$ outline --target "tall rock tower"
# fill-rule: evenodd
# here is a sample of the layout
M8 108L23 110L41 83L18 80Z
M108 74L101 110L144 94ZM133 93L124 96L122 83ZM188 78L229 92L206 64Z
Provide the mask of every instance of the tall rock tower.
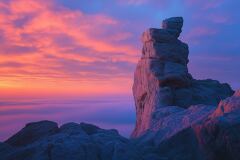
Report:
M154 114L159 108L171 106L178 106L183 108L187 108L192 105L198 104L217 105L220 100L232 95L233 91L228 84L222 84L215 80L195 80L188 72L187 64L189 63L188 56L189 52L188 45L178 39L182 31L183 23L183 17L173 17L163 20L162 25L162 29L151 28L145 31L142 36L143 49L142 50L142 56L137 65L134 76L133 93L135 102L137 119L135 128L132 134L132 137L137 137L141 135L151 128L154 120Z

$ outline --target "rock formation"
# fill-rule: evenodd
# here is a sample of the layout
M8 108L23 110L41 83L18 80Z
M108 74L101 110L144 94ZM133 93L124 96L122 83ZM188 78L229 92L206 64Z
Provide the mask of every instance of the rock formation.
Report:
M137 119L136 126L131 139L125 138L118 134L117 130L106 130L90 124L82 123L68 123L58 127L57 123L48 121L35 122L27 124L24 128L4 142L0 143L0 160L106 160L240 160L240 90L234 93L229 85L220 83L214 80L195 80L188 72L187 64L188 62L188 45L177 39L182 31L183 20L180 16L163 20L162 29L149 29L144 32L142 39L144 44L142 57L137 66L135 74L133 90L137 113Z
M84 123L79 124L75 123L68 123L58 127L56 123L47 121L41 121L37 122L28 124L20 131L15 135L11 137L4 143L0 143L0 160L80 160L105 160L120 159L124 160L131 159L139 159L139 154L137 150L129 142L129 140L119 135L116 130L105 130L93 125Z
M143 47L142 52L142 56L138 63L134 76L133 92L135 101L137 116L136 127L131 137L137 137L143 134L149 129L153 127L155 121L154 115L164 107L171 106L176 106L184 108L188 108L192 105L202 104L209 105L217 105L220 100L232 95L233 91L228 84L221 84L217 81L208 79L209 80L194 80L188 70L187 65L189 61L188 56L189 52L188 45L180 41L178 38L182 30L183 22L183 17L172 17L174 18L165 19L162 23L162 29L151 28L145 31L142 36Z

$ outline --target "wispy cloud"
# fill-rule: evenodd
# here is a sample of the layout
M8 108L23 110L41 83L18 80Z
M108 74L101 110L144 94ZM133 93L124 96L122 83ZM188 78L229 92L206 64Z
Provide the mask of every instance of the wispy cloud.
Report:
M111 79L114 75L118 76L128 77L130 73L129 69L133 68L133 64L136 60L136 54L138 51L136 47L128 44L124 41L132 37L132 33L122 30L123 25L118 20L103 14L86 14L78 10L71 10L58 4L54 1L44 1L25 0L21 1L15 0L0 2L0 30L2 34L0 48L0 62L1 66L0 70L3 75L9 76L9 82L13 76L18 77L21 82L21 77L29 77L34 78L37 74L36 78L43 77L55 78L56 75L68 77L77 80L91 79L91 77L97 80L100 74L103 77L107 77ZM22 67L16 64L22 64Z
M206 1L200 0L184 0L185 4L187 4L189 6L196 6L201 9L205 10L212 9L216 8L220 6L224 3L224 0L210 0Z
M122 1L121 2L121 3L125 3L129 5L129 4L132 5L138 5L143 4L147 2L147 0L124 0ZM120 1L119 0L119 2L120 2Z
M183 37L183 40L191 43L192 44L197 44L201 42L201 40L207 37L212 36L217 33L217 30L215 29L210 28L210 27L203 26L200 26L193 28L188 31Z
M57 1L53 0L48 1L42 0L1 0L0 6L0 87L5 89L11 87L26 88L30 89L39 86L49 88L57 88L60 86L63 88L81 88L82 91L98 90L113 87L110 91L126 89L131 93L132 78L134 67L141 53L139 38L142 31L148 27L158 27L161 20L170 16L184 16L185 20L182 37L190 46L194 45L193 51L206 49L211 50L218 43L223 44L225 39L219 33L228 37L232 44L237 44L236 40L237 34L231 34L232 30L223 28L234 23L231 22L237 23L237 19L232 17L231 8L223 8L227 1L216 1L184 0L184 3L175 3L175 0L168 1L164 0L159 1L155 0L151 1L137 0L112 1L108 0L100 3L96 0L91 3L87 0L71 3L66 0ZM226 53L229 51L221 45L219 48ZM124 83L124 87L116 84ZM107 10L103 9L107 5Z

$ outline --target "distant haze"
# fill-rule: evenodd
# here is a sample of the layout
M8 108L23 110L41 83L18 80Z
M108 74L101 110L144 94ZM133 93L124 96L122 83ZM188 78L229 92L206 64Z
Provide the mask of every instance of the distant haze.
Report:
M121 135L128 137L132 131L135 123L135 108L133 105L133 101L131 97L123 96L118 96L116 97L110 96L108 97L81 97L69 99L70 98L60 99L41 99L6 101L0 101L0 141L5 140L15 133L20 129L24 127L26 123L37 121L46 120L51 120L57 122L60 126L64 123L70 122L74 122L78 123L83 122L94 124L100 127L108 129L118 129Z

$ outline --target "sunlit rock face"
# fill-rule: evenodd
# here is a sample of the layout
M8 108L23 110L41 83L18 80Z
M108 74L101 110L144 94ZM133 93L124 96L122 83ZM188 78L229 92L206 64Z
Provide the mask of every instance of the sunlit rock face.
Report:
M137 65L134 75L133 93L135 101L137 120L135 129L132 134L132 137L137 137L141 135L153 126L154 118L153 116L156 111L163 107L172 106L178 106L186 109L192 105L202 104L209 105L217 105L220 100L232 95L233 91L228 84L222 84L215 80L208 79L206 80L194 80L188 70L187 65L189 61L188 56L189 52L188 45L177 39L182 31L183 21L183 17L173 17L162 21L162 29L158 29L152 28L148 29L143 33L142 38L143 47L142 51L142 55Z
M221 116L225 114L230 113L234 111L235 112L239 110L240 110L240 90L238 91L236 91L232 97L229 97L221 101L220 102L218 105L217 109L215 111L211 116L213 118Z
M240 153L239 155L240 148L240 116L240 89L234 93L234 95L221 101L218 105L215 111L204 121L193 126L194 131L198 141L198 145L202 151L202 155L205 155L206 159L213 160L240 160Z

